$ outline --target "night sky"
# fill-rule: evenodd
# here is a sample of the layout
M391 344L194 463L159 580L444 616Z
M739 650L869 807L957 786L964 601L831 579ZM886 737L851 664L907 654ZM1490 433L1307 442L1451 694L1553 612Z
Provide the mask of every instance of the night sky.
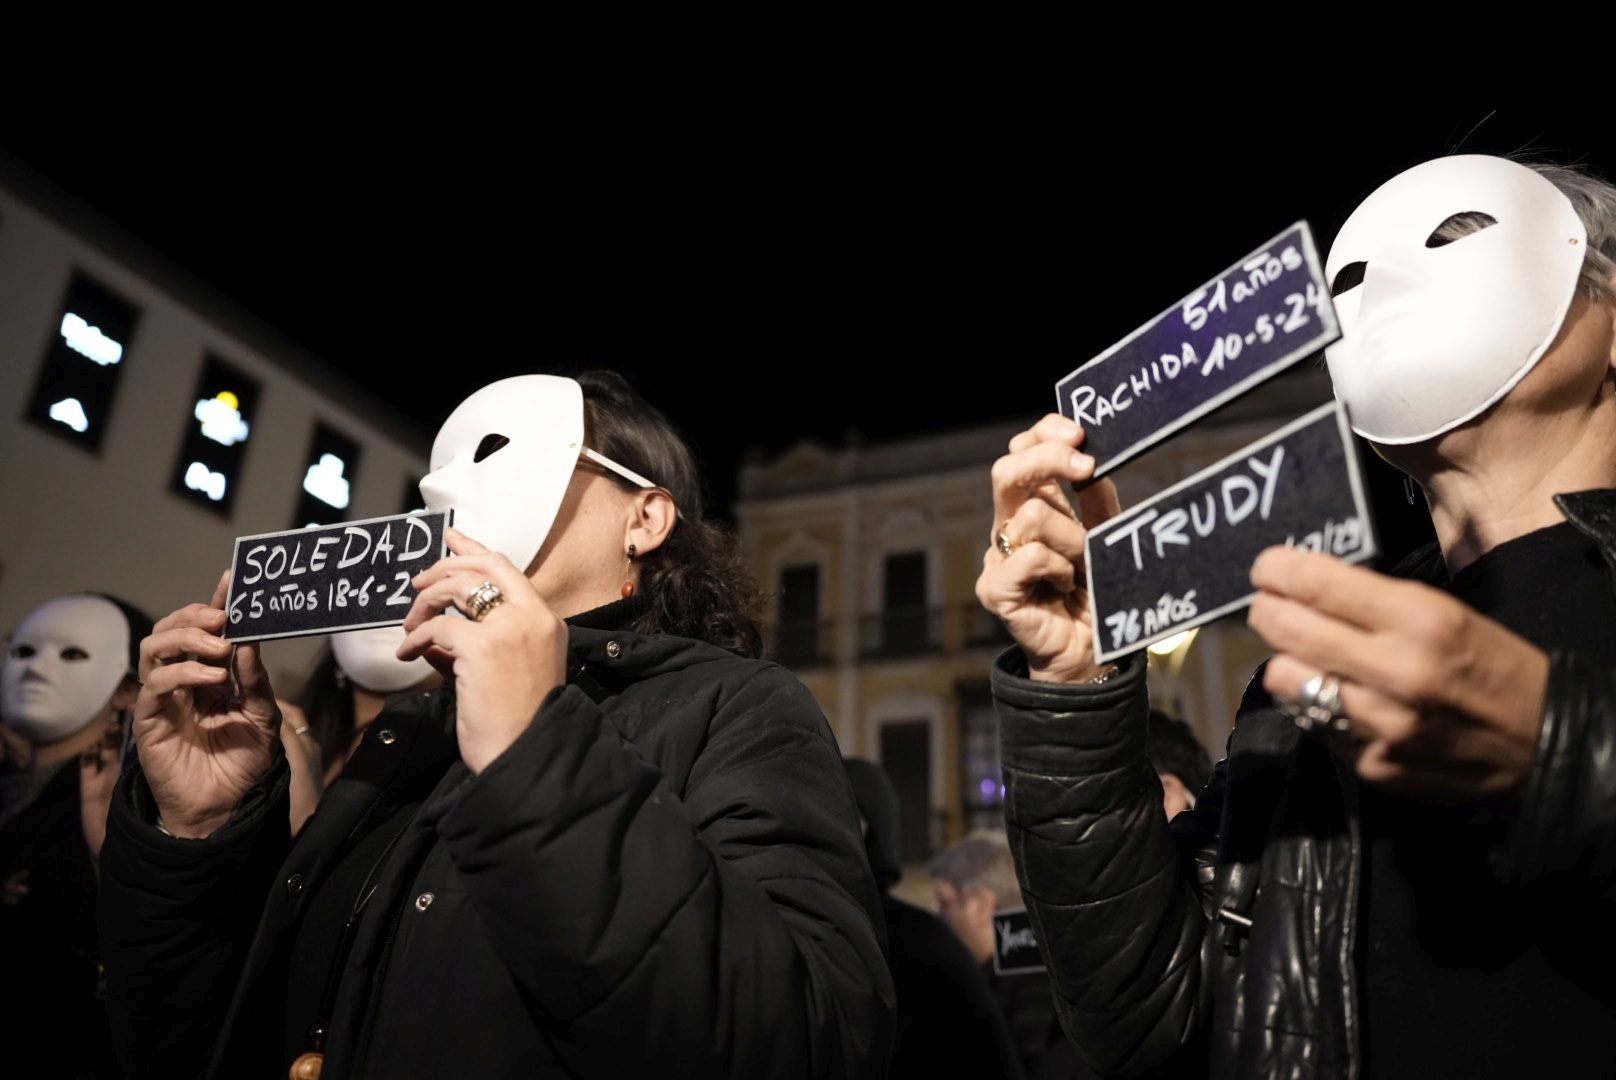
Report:
M566 137L540 123L473 138L412 127L312 131L304 127L129 142L44 142L0 132L0 145L418 421L424 449L439 421L473 388L510 373L607 367L623 371L694 439L720 505L732 497L735 469L748 445L777 449L803 436L840 439L852 428L873 439L1042 413L1052 405L1054 381L1298 217L1310 219L1324 247L1357 201L1394 172L1446 151L1530 152L1616 176L1616 127L1608 113L1471 97L1398 104L1214 115L1212 99L1131 111L1085 105L1029 110L956 98L773 109L762 104L697 115L665 110Z

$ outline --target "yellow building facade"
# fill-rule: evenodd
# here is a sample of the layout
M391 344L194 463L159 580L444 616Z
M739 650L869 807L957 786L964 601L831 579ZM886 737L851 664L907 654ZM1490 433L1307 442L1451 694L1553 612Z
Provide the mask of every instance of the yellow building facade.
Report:
M995 825L1002 819L996 729L988 688L988 669L1009 638L975 600L974 587L993 526L989 468L1023 424L1006 424L876 444L829 447L805 441L769 458L755 456L742 467L736 513L741 538L767 602L768 653L796 672L820 702L845 755L880 762L893 779L904 808L904 860L916 862L975 827ZM1124 506L1133 504L1239 449L1326 399L1330 391L1321 371L1313 370L1282 376L1114 473ZM1217 761L1245 683L1267 651L1238 614L1206 626L1171 654L1150 657L1152 703L1189 721Z

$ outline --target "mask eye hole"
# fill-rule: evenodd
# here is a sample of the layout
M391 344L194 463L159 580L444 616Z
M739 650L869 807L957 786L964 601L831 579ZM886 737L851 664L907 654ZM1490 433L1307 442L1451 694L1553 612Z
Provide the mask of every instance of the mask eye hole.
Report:
M1332 284L1331 293L1332 297L1338 297L1347 291L1358 286L1363 282L1367 266L1367 262L1361 261L1346 264L1337 274Z
M1497 219L1483 212L1469 211L1451 215L1435 228L1425 242L1426 248L1438 248L1497 224Z
M84 650L75 646L68 646L61 651L61 658L65 660L75 662L89 659L89 654Z
M24 644L20 644L13 647L10 654L13 659L24 660L32 658L36 652L35 648L31 645Z
M477 449L474 456L474 462L480 462L499 450L509 443L508 437L492 433L484 436Z

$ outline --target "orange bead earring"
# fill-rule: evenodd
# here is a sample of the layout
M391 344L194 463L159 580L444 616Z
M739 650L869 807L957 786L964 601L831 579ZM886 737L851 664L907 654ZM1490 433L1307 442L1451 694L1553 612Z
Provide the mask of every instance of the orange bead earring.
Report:
M621 587L620 593L623 599L631 598L635 594L636 588L635 583L631 580L625 580ZM630 544L627 553L628 560L632 564L637 554L637 548L635 544Z

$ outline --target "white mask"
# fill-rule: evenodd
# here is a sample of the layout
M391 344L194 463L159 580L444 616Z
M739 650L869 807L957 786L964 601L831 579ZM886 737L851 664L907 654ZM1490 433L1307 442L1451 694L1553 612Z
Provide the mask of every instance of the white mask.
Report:
M130 669L130 628L120 608L99 596L76 595L52 599L26 616L11 637L7 655L0 673L0 717L9 728L36 744L52 743L80 731L104 709Z
M358 686L373 693L389 694L413 687L429 677L434 669L424 657L409 661L398 660L396 654L407 636L403 626L386 626L331 635L331 647L341 671Z
M1434 438L1479 415L1511 390L1552 344L1573 300L1586 248L1586 231L1568 198L1548 180L1527 167L1496 157L1468 155L1436 159L1405 171L1378 188L1354 212L1337 236L1325 265L1344 337L1325 352L1336 397L1346 405L1354 431L1376 443L1405 444ZM1497 222L1442 246L1427 247L1427 240L1448 217L1473 212L1487 214ZM1361 284L1342 290L1337 278L1347 267L1363 270Z
M645 489L655 486L640 476L584 447L584 401L581 385L571 378L545 375L525 375L504 379L478 390L459 405L441 427L432 446L431 471L419 484L428 510L454 509L454 527L495 552L505 555L520 570L526 571L543 545L554 522L581 453Z

